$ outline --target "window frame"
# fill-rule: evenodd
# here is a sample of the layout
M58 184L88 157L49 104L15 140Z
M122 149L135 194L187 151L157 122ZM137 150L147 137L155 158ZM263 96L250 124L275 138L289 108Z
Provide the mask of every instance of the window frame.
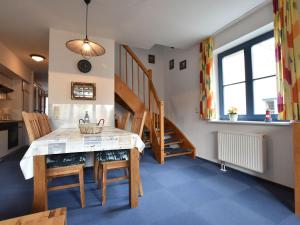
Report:
M244 50L245 70L245 77L246 99L246 115L239 115L239 120L246 121L261 121L265 119L265 114L254 114L254 97L253 86L254 80L258 80L263 79L270 77L276 76L276 74L272 75L266 75L265 77L257 78L253 79L252 72L253 74L252 67L252 58L251 47L259 43L267 40L274 37L274 31L272 30L259 36L249 40L241 44L227 50L217 55L218 61L218 72L219 100L219 104L220 120L229 120L228 115L225 114L224 109L224 86L228 86L223 84L223 69L222 64L223 58L239 51ZM277 121L277 114L272 114L272 120ZM275 52L274 55L275 58Z

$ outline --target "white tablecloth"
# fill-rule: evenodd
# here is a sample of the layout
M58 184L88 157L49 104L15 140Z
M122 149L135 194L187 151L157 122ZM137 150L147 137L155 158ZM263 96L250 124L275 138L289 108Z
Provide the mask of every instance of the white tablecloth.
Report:
M145 146L143 142L140 137L136 134L123 130L111 127L104 127L103 131L99 134L88 135L84 135L80 133L79 129L75 128L60 128L41 138L33 141L26 153L20 162L20 166L23 173L25 179L29 179L33 177L33 156L40 155L45 155L82 152L87 152L124 149L128 149L137 148L141 153Z

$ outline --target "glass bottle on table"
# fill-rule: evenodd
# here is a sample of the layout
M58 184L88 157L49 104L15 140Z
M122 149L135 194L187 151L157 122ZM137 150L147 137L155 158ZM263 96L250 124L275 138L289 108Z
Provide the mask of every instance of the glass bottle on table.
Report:
M89 123L90 121L88 113L88 111L85 112L84 121L85 123Z

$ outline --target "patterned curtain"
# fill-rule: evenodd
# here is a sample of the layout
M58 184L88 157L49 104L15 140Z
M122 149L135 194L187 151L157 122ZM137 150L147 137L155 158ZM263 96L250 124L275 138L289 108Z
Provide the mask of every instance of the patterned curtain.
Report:
M278 92L278 105L279 119L284 120L300 120L300 110L299 106L300 102L300 29L296 0L273 0L274 14L274 33L276 45L277 88Z
M214 86L213 65L213 41L211 37L208 38L201 43L200 44L200 118L203 119L209 120L210 119L214 119L215 117Z

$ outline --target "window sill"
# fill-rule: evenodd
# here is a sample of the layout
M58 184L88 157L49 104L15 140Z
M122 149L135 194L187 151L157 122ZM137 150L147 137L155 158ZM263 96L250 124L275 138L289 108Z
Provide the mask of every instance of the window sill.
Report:
M293 123L291 122L273 122L255 121L238 121L220 120L208 120L209 123L213 123L226 124L230 124L247 125L258 125L275 126L289 126Z

